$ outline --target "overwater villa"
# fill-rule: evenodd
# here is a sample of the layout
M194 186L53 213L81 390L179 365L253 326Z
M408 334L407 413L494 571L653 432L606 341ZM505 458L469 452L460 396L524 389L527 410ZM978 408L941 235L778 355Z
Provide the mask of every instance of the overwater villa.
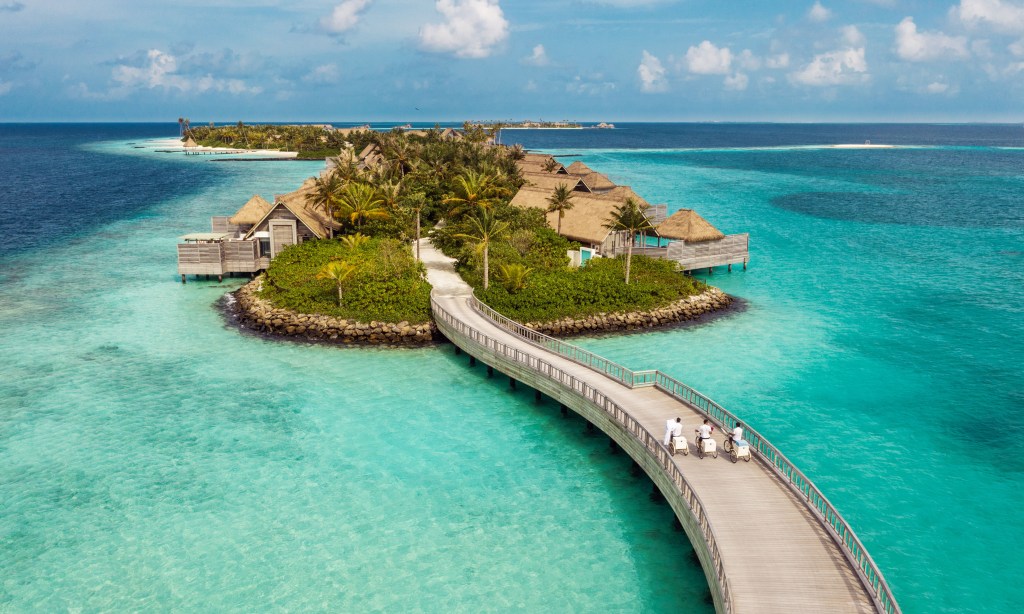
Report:
M577 161L566 167L549 155L527 154L517 165L526 182L510 203L515 206L547 210L550 198L557 187L564 185L572 191L573 208L565 211L560 221L558 212L547 213L548 225L569 239L579 242L582 247L578 256L573 256L574 265L584 263L592 257L613 257L624 253L632 240L634 254L673 260L687 271L724 265L741 264L745 267L749 259L749 233L725 235L691 209L681 209L668 217L666 204L650 204L627 186L618 186L606 176ZM627 233L609 231L604 225L616 208L627 199L631 198L642 207L655 230L650 236L627 237Z
M308 179L297 191L284 195L275 195L273 204L256 194L231 217L212 217L211 232L192 233L181 237L178 246L178 271L184 284L187 275L215 275L221 280L225 274L245 273L250 275L267 268L271 259L287 246L318 238L327 238L332 227L337 228L337 223L328 219L323 211L310 208L305 196L313 190L313 179Z

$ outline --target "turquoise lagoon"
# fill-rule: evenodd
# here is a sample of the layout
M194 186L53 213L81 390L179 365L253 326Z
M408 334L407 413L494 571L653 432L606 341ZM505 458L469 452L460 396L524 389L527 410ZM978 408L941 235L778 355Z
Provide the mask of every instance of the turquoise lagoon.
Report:
M704 577L668 506L651 502L649 481L631 476L627 457L609 454L606 437L587 433L580 418L562 418L556 404L535 405L530 391L509 392L507 382L455 355L451 345L411 350L332 348L269 341L226 327L217 304L243 280L179 283L175 275L175 237L208 227L210 215L233 211L251 195L287 192L323 165L297 162L223 163L135 149L123 141L82 145L87 158L113 159L148 186L147 173L180 174L176 191L154 195L131 215L4 258L0 292L0 611L428 611L710 611Z
M226 327L217 305L241 281L176 283L174 237L207 227L209 216L233 210L253 193L285 192L320 168L314 163L217 163L132 148L127 127L116 140L83 137L73 148L94 163L120 166L148 186L142 196L119 190L118 210L57 240L37 240L0 259L0 540L0 610L335 610L706 611L704 580L666 506L649 501L649 481L630 477L628 461L550 403L534 405L530 391L508 392L505 380L471 368L447 346L413 350L338 349L267 341ZM1021 437L1024 431L1023 153L999 131L952 127L903 135L909 150L844 150L768 147L855 141L856 128L756 126L630 127L621 130L515 134L534 147L575 155L653 201L692 207L727 232L751 232L752 263L748 272L719 270L708 280L743 300L741 309L696 326L579 341L634 368L658 367L710 395L767 435L817 483L853 526L883 570L905 612L1016 611L1024 596L1017 545L1024 542ZM671 135L700 132L697 145Z

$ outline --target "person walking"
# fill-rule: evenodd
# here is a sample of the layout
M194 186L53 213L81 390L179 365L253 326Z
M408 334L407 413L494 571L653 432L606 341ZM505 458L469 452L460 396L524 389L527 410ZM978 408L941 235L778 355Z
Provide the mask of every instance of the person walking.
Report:
M676 437L681 435L682 431L681 418L677 416L676 418L666 420L666 429L664 437L664 445L668 448L672 437Z

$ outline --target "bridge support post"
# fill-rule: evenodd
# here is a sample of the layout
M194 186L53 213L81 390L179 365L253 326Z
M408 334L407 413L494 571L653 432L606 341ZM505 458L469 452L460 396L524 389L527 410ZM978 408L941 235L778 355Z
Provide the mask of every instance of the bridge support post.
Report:
M181 283L184 284L186 283L186 276L187 275L183 274L181 276Z
M743 263L743 269L744 271L747 270L747 260L744 260Z
M534 399L535 404L540 404L542 401L542 394L539 390L535 390Z
M516 385L517 383L515 379L511 377L509 377L509 385L510 389L514 390L516 389Z
M564 418L568 416L568 409L564 404L560 404L560 410L561 414Z
M713 275L713 267L708 267L708 275Z
M731 263L727 265L727 269L729 273L730 272L732 271L732 265Z

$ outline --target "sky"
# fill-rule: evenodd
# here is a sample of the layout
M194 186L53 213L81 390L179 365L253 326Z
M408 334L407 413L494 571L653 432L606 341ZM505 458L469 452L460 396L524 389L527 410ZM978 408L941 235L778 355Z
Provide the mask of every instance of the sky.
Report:
M184 115L194 122L275 121L442 121L526 119L593 121L858 121L1021 122L1024 111L1024 0L405 0L87 0L0 0L0 121L173 121Z

